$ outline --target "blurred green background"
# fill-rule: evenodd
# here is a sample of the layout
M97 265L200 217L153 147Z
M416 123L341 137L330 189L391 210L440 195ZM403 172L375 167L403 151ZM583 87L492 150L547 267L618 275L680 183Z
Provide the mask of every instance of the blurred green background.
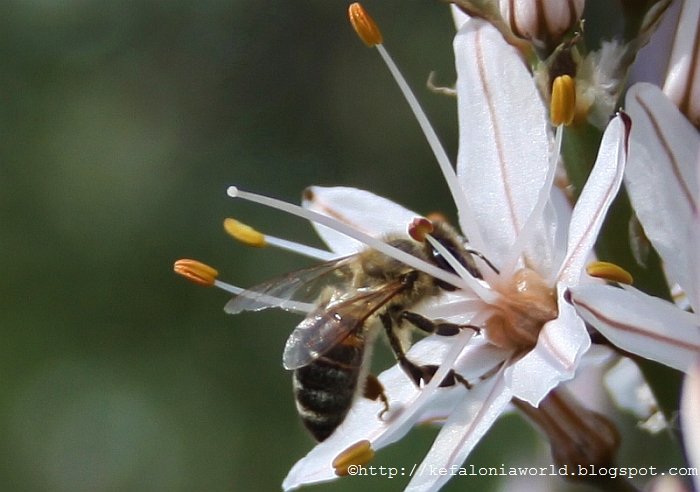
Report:
M296 418L289 375L281 366L282 347L299 317L277 311L228 317L222 311L227 295L190 284L172 272L173 261L187 256L217 266L223 278L243 287L309 264L307 260L275 250L253 250L232 241L222 231L222 219L231 215L271 233L320 246L309 225L273 211L228 199L224 192L229 184L296 202L307 185L347 185L368 189L424 213L438 210L454 218L450 197L424 138L378 55L365 47L347 24L347 0L225 0L190 2L175 0L5 0L0 6L0 475L1 491L277 491L288 469L314 445ZM453 27L447 6L427 0L387 1L369 0L365 4L382 28L387 46L405 73L452 157L456 152L457 127L454 101L424 89L429 71L437 71L439 84L450 85L455 80L451 47ZM484 466L548 463L547 447L519 416L503 418L467 463ZM620 424L645 442L626 441L625 448L642 452L620 460L623 466L681 466L667 451L667 437L649 438L634 430L634 419L620 415ZM427 450L436 430L421 429L378 455L374 464L410 468ZM347 478L312 490L402 489L405 478ZM506 482L471 477L453 480L445 490L489 490ZM574 490L558 479L516 481L515 489ZM390 352L379 347L378 370L390 365Z

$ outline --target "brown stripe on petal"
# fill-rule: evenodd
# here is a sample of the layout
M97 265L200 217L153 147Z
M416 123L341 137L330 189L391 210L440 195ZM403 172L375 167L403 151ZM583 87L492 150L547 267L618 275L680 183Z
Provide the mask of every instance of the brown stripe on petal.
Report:
M567 372L572 371L574 367L571 360L562 353L557 350L555 346L550 339L547 332L544 330L541 331L537 341L538 345L542 344L546 347L549 354L553 356L557 361Z
M489 113L492 122L496 146L503 184L512 225L518 235L522 227L518 220L517 216L515 200L510 177L507 173L507 166L505 154L505 144L501 129L498 120L495 116L497 112L495 107L494 96L489 85L485 65L485 57L489 55L485 53L482 44L482 36L483 30L478 30L475 35L476 55L476 61Z
M616 321L606 316L591 306L578 300L573 299L574 304L578 307L582 308L604 323L619 331L644 336L652 340L684 349L690 351L694 351L700 353L700 346L692 343L680 341L680 340L657 333L647 331L628 324ZM696 328L700 329L700 325Z
M673 173L690 208L694 216L697 215L697 207L687 184L684 180L679 167L678 159L672 150L662 131L661 125L655 117L647 104L636 94L635 98L645 112L659 141L663 147L670 159Z

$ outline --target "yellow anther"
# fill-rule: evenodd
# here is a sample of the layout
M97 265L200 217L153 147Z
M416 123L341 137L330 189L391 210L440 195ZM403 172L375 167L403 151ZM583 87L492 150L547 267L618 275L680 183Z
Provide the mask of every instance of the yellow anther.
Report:
M409 236L418 242L425 242L425 238L428 234L432 233L434 229L433 225L431 221L427 219L422 217L415 218L409 225L408 230Z
M348 12L350 21L353 27L361 39L368 47L372 47L383 42L383 38L375 22L360 3L354 3L349 6Z
M218 275L218 271L207 265L198 261L190 259L180 259L174 263L174 271L197 284L205 286L213 286L216 278Z
M616 264L601 261L590 263L585 269L590 276L603 279L609 281L630 285L633 283L633 278L631 274Z
M552 85L550 113L551 120L554 126L558 126L562 124L567 125L571 124L576 113L576 88L574 79L568 75L557 76Z
M223 225L226 232L235 239L247 245L255 247L262 247L266 246L265 236L261 233L251 227L232 218L226 218Z
M375 453L371 446L371 443L367 440L363 440L354 444L342 452L333 460L332 465L335 470L336 475L341 476L345 476L349 474L350 467L356 467L365 465L371 461Z

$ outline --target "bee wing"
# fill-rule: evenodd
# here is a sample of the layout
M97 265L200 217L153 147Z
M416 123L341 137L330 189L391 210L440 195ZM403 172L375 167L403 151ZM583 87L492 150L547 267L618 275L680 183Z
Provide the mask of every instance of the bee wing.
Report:
M397 283L386 285L378 289L356 291L349 297L345 296L313 311L300 323L290 335L286 343L283 356L284 367L289 370L297 369L307 365L342 342L350 335L362 329L368 318L400 292L404 285Z
M295 311L295 306L298 302L311 303L317 302L322 288L326 286L350 281L352 273L348 265L350 258L345 257L320 264L284 275L267 281L253 287L232 298L224 307L225 312L232 314L237 314L243 311L257 311L271 307L275 307Z

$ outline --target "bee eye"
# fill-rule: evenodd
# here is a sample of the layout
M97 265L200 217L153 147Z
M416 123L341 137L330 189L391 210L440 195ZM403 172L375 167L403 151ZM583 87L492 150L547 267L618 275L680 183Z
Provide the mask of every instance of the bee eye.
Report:
M435 264L442 269L447 271L451 273L456 273L454 269L450 266L446 259L439 252L432 248L431 247L432 255L432 259Z
M443 238L436 238L441 245L468 271L475 278L479 279L483 278L480 272L475 266L470 254L461 247L450 241ZM457 273L441 253L434 248L430 247L432 261L440 268L448 272L456 274Z

